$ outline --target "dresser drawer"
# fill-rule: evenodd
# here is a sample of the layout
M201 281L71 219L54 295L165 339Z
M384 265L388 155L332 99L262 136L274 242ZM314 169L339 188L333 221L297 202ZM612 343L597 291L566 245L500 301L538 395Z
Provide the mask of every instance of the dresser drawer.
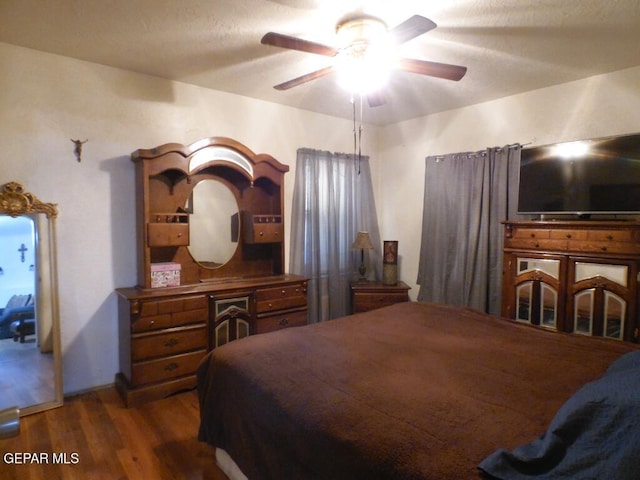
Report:
M633 236L633 232L630 230L615 230L597 229L587 231L588 240L593 241L616 242L631 242L634 240Z
M132 332L136 333L174 327L206 322L207 314L207 309L200 309L170 314L142 317L132 323Z
M588 232L583 230L559 229L550 230L550 239L555 240L580 241L586 240L587 238Z
M181 297L145 302L143 302L140 307L140 316L146 316L163 314L180 312L190 310L206 309L208 304L207 296L202 295L195 296Z
M206 349L184 354L171 356L149 361L134 363L132 366L132 375L131 382L133 386L138 386L167 380L193 374L195 373L201 360L207 353Z
M511 239L505 239L504 246L506 248L512 248L532 250L566 250L568 245L568 240L564 239L538 238L513 238Z
M166 328L177 327L191 324L206 323L208 312L207 296L192 296L184 298L177 298L140 303L139 310L139 315L133 317L133 321L131 328L132 333L138 333Z
M148 223L148 234L147 243L149 247L178 246L185 246L189 245L189 225L180 223Z
M511 234L511 238L518 240L525 239L547 239L551 238L551 232L549 229L535 228L516 228L518 227L512 229Z
M504 248L546 251L554 252L559 251L566 252L614 254L630 254L635 255L640 254L640 231L631 224L631 228L603 228L598 226L597 221L593 226L582 223L573 228L565 223L564 225L551 225L555 222L549 222L548 226L541 227L526 225L509 224L505 229Z
M131 355L134 362L136 361L176 354L207 347L207 338L206 325L199 325L155 334L145 334L133 337L131 345Z
M248 243L275 243L283 241L284 235L284 231L282 223L263 223L254 225L252 230L248 231L245 235L245 241Z
M638 243L618 241L593 241L590 240L582 242L569 242L568 250L575 252L595 253L595 252L603 254L628 254L635 255L640 254L640 244Z
M284 241L284 227L281 215L254 215L244 212L243 217L244 237L245 243L253 244L254 243L278 243Z
M509 231L505 238L504 245L507 248L538 249L561 248L566 248L567 240L565 236L563 236L563 232L554 233L552 230L544 228L521 228L515 227Z
M307 305L306 290L306 283L299 283L301 284L285 285L279 287L258 289L256 291L256 309L257 313L262 313L299 307L303 307Z
M308 314L307 309L303 311L300 311L285 313L278 315L259 318L256 325L256 333L266 333L288 327L301 326L307 325L308 321Z

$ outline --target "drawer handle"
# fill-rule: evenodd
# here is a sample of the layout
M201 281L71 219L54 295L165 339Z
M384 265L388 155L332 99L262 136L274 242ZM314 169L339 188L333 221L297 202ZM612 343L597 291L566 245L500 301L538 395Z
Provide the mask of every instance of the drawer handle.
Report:
M607 251L607 247L606 246L602 246L601 249L603 251Z
M609 240L613 240L613 236L611 235L607 235L606 239L607 238Z
M149 320L149 326L151 326L155 325L155 320L151 320L150 322Z
M264 234L261 230L259 233L260 238L261 237L265 235Z
M566 234L566 238L570 239L572 236L571 234Z
M285 295L286 294L286 290L284 289L281 290L282 295Z
M174 370L178 368L178 364L174 362L167 364L164 369L164 370L169 372Z
M289 323L287 318L285 317L284 317L279 321L279 325L282 326L287 326Z
M530 236L531 234L531 238L535 238L536 234L535 236L535 233L531 233Z
M270 303L268 303L268 308L272 308L274 306Z
M178 344L178 340L174 338L170 338L172 339L167 340L164 344L165 347L170 348Z

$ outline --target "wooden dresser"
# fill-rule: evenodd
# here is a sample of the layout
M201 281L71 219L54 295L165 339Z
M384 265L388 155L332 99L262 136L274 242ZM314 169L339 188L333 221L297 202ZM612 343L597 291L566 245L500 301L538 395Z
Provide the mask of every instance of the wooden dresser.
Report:
M640 223L628 221L532 221L530 222L504 222L504 251L502 315L523 322L568 332L632 341L639 341L638 306L638 279L640 260Z
M307 278L284 273L283 184L288 167L266 154L256 154L235 140L222 137L212 137L190 145L166 144L152 149L135 151L131 156L136 168L137 208L138 286L118 289L120 371L116 376L116 387L128 407L196 387L196 368L205 355L215 348L248 335L267 333L279 329L307 324Z
M270 332L281 328L307 325L307 280L294 275L260 277L252 280L233 280L225 282L207 282L200 285L154 289L127 288L119 289L120 371L116 378L116 386L128 407L196 387L195 372L200 361L213 348L247 335Z
M352 313L360 313L372 310L397 303L410 301L408 293L410 287L403 282L399 281L396 285L385 285L380 282L355 282L351 283L351 291Z

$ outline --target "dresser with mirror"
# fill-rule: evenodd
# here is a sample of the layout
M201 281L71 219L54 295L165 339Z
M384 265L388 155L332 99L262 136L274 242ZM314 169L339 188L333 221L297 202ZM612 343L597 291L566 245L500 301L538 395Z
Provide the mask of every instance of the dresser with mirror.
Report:
M210 350L243 337L307 323L307 279L284 272L284 176L289 168L268 154L256 154L239 142L226 137L212 137L187 145L168 143L152 149L139 149L132 154L136 174L138 270L138 285L117 290L119 302L120 370L116 377L116 387L127 405L131 406L195 387L197 365Z

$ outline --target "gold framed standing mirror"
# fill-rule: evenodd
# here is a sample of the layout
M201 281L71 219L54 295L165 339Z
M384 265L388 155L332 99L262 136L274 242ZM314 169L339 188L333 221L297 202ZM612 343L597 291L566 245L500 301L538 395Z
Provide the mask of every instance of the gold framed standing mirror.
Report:
M0 263L0 315L3 320L0 329L4 338L0 338L0 363L3 377L0 381L3 393L0 397L0 410L17 406L23 416L63 405L62 367L57 276L57 260L55 223L58 213L57 204L41 202L34 194L25 191L25 187L16 181L3 184L0 194L0 241L3 245L5 268ZM24 283L29 275L32 279L32 286ZM24 235L25 224L30 232ZM25 274L24 269L31 273ZM15 227L20 222L20 228Z

